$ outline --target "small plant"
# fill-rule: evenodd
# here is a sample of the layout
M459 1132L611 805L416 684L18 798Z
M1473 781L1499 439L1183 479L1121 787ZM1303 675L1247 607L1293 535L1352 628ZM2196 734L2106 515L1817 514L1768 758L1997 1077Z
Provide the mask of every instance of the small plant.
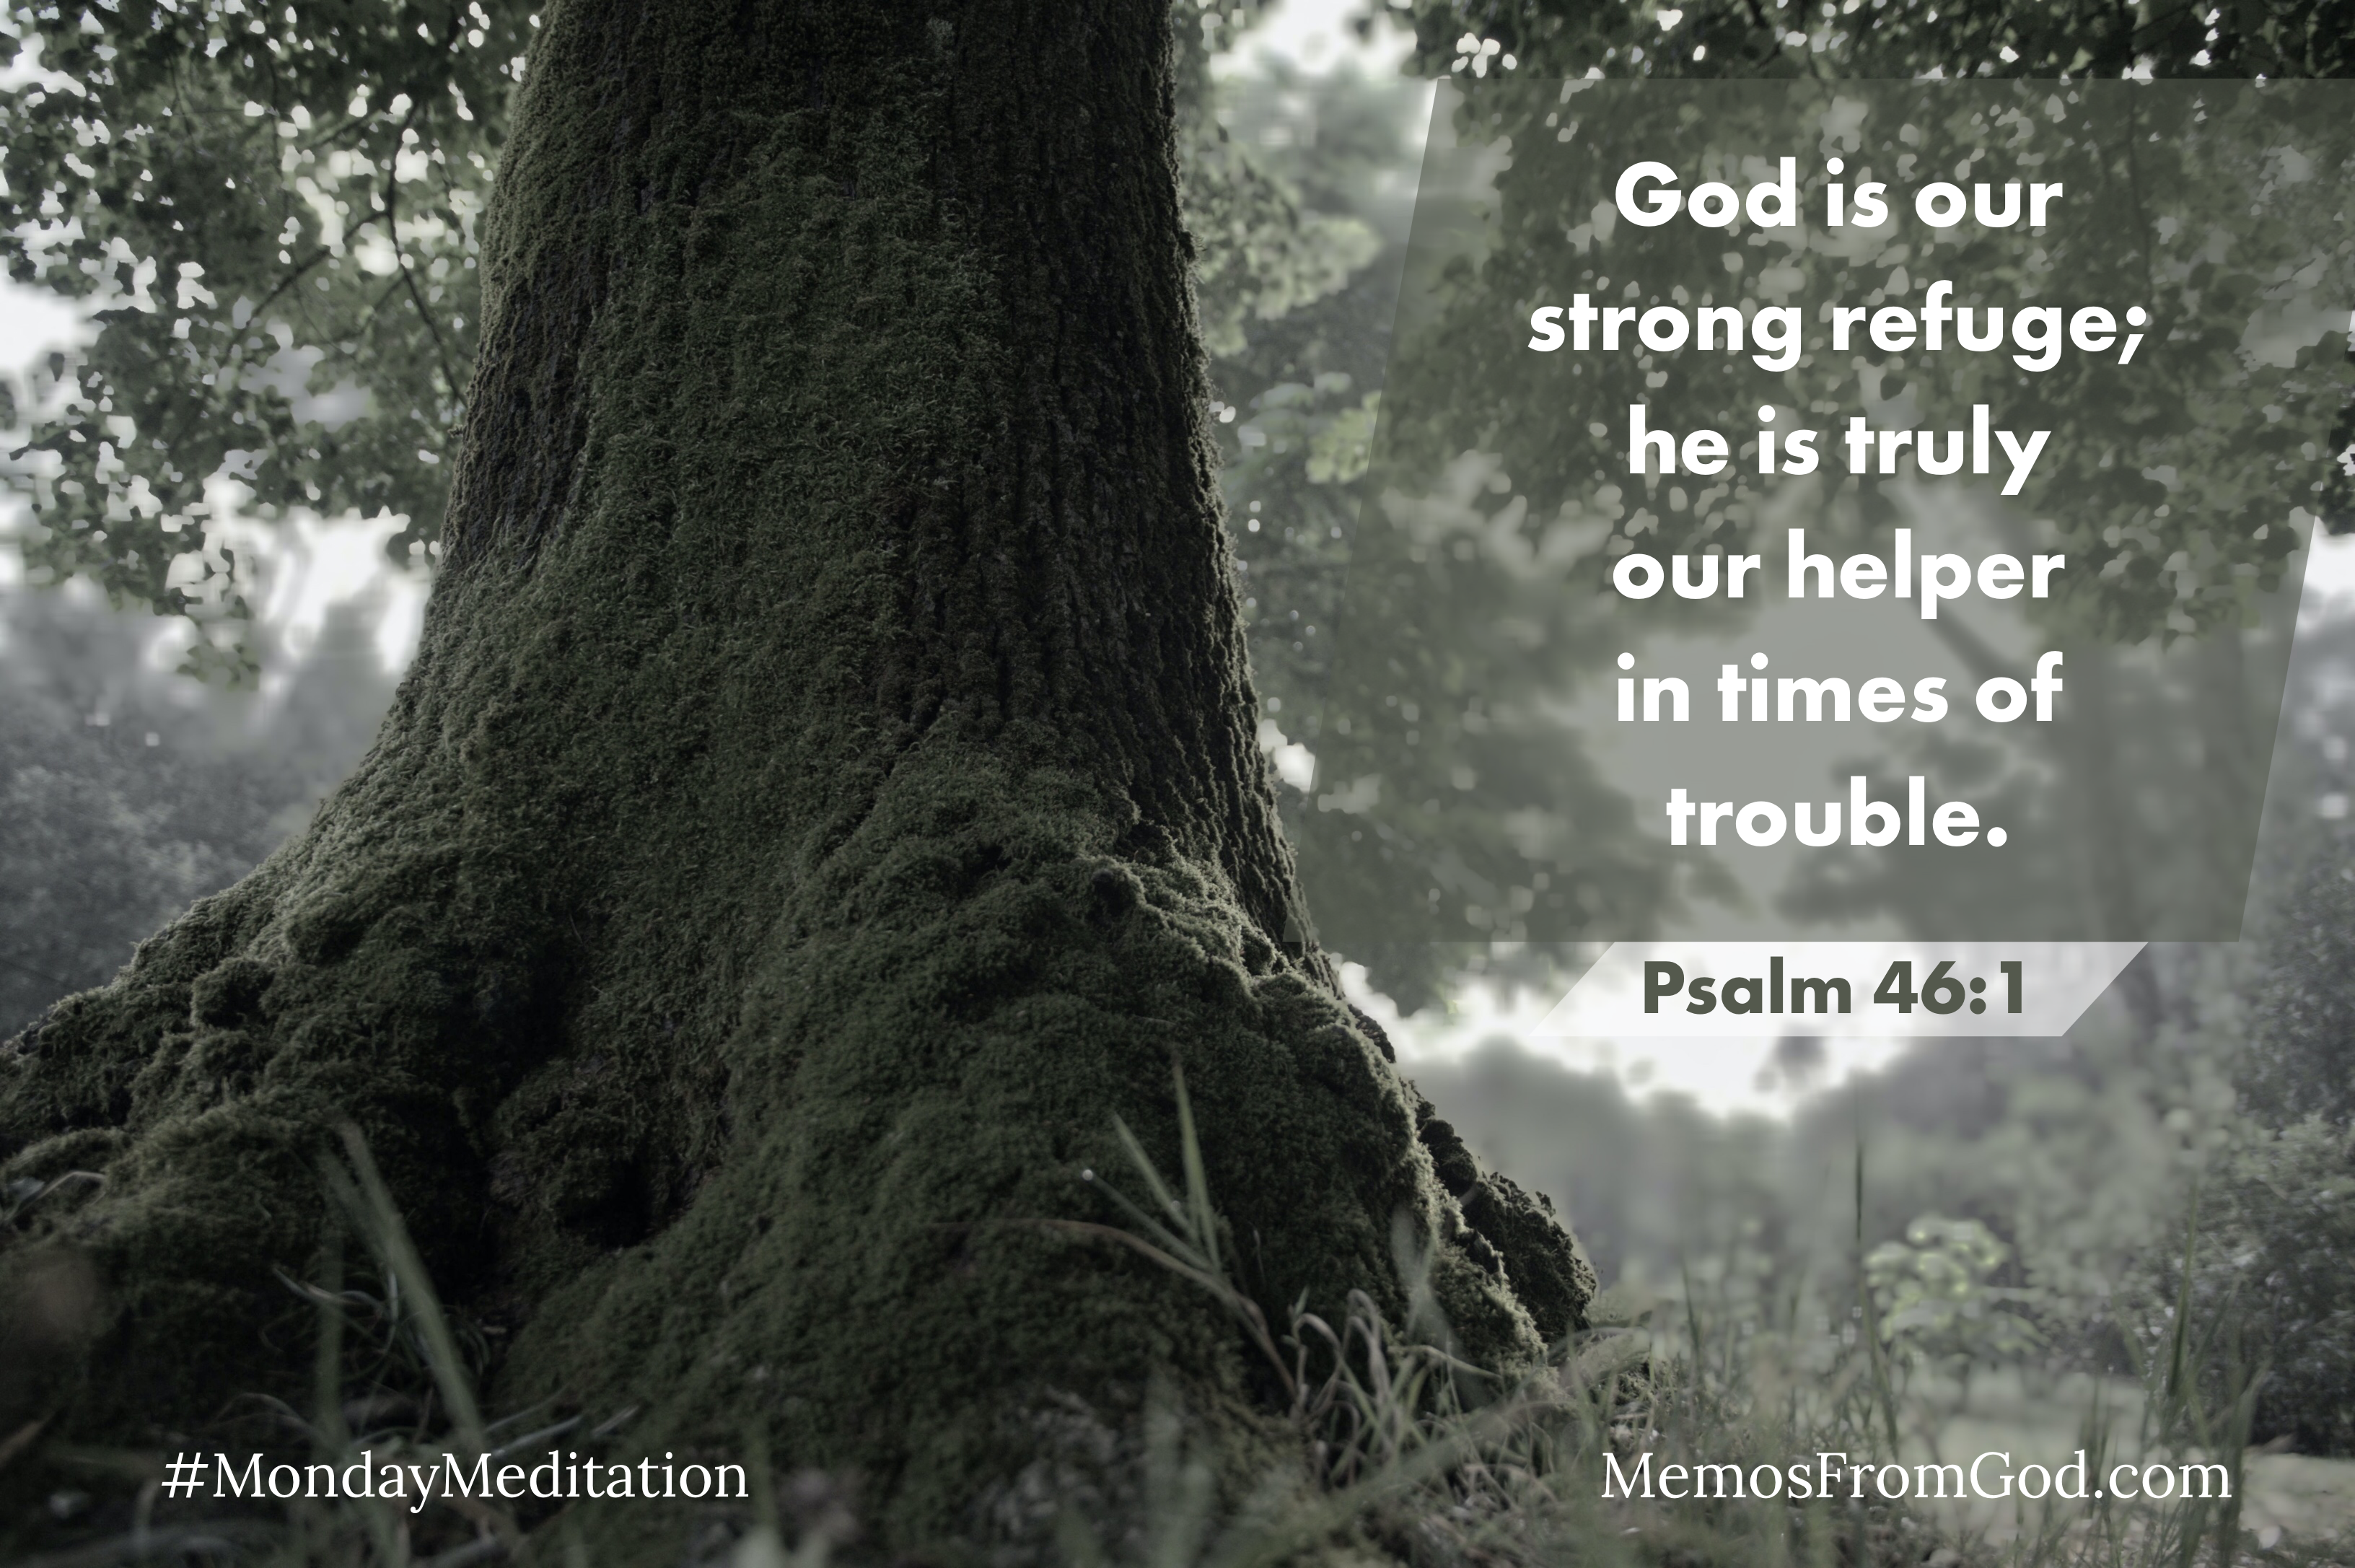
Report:
M1979 1221L1927 1215L1913 1220L1903 1241L1885 1242L1864 1258L1866 1282L1876 1303L1880 1334L1903 1369L1921 1364L1945 1374L1956 1389L1951 1408L1940 1413L1949 1419L1966 1409L1976 1371L2015 1364L2043 1339L2031 1319L2015 1308L2033 1303L2034 1292L1994 1285L1993 1277L2008 1259L2009 1249Z

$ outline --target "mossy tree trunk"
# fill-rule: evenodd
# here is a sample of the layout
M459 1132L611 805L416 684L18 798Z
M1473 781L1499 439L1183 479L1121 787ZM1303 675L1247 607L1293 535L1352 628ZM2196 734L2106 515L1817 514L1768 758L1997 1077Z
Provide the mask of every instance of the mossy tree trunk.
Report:
M1113 1435L1133 1431L1148 1375L1169 1372L1197 1410L1248 1408L1253 1375L1213 1303L1123 1252L1003 1220L1116 1218L1077 1172L1121 1167L1108 1127L1117 1112L1175 1168L1171 1062L1183 1060L1243 1276L1272 1311L1361 1290L1403 1317L1390 1235L1398 1212L1435 1246L1438 1294L1466 1349L1509 1359L1572 1327L1589 1283L1567 1237L1429 1121L1302 934L1298 899L1261 757L1219 505L1174 166L1168 13L1152 0L986 0L886 7L820 0L559 0L547 14L487 225L484 340L425 636L373 752L297 842L147 944L111 987L69 999L0 1055L0 1154L17 1180L92 1169L23 1217L6 1254L20 1283L81 1257L100 1303L40 1391L70 1435L200 1423L234 1392L300 1383L304 1318L272 1277L306 1267L319 1241L318 1151L346 1118L368 1136L447 1296L505 1336L494 1404L561 1392L596 1412L636 1403L645 1445L737 1447L755 1421L782 1462L858 1468L889 1539L1034 1533L1025 1500L1067 1466L1071 1412ZM68 1330L20 1310L18 1337Z

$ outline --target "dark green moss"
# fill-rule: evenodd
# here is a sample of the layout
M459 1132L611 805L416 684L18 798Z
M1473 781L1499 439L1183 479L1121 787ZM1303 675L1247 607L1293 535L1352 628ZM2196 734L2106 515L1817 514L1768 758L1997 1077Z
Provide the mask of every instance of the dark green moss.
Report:
M1046 1528L1028 1506L1070 1447L1130 1454L1148 1377L1169 1371L1189 1409L1264 1445L1253 1377L1215 1303L1134 1257L1018 1221L1118 1218L1078 1172L1118 1169L1116 1113L1175 1170L1174 1061L1193 1085L1209 1175L1244 1281L1273 1309L1364 1292L1402 1321L1392 1218L1435 1247L1432 1281L1462 1349L1490 1360L1527 1360L1574 1320L1591 1280L1551 1223L1506 1184L1441 1185L1409 1090L1296 934L1297 896L1261 758L1202 416L1206 396L1178 229L1164 13L1154 5L871 8L566 0L549 14L487 229L488 314L436 593L420 655L372 754L304 837L0 1055L0 1147L16 1171L95 1149L106 1184L35 1221L10 1257L64 1242L92 1261L104 1294L63 1430L87 1435L196 1419L228 1392L283 1385L301 1365L253 1332L274 1267L300 1270L318 1235L314 1156L339 1120L360 1124L448 1294L512 1335L492 1403L560 1394L601 1413L638 1405L637 1441L734 1450L754 1423L783 1462L860 1471L888 1541L1017 1536Z

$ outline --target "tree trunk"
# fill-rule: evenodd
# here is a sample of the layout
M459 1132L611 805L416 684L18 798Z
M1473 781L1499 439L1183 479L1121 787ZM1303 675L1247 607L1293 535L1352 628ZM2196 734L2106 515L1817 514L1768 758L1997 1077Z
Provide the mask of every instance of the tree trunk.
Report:
M637 1404L630 1444L741 1453L756 1426L781 1464L857 1469L887 1540L1036 1538L1040 1499L1129 1448L1149 1375L1170 1373L1197 1412L1242 1412L1263 1392L1210 1298L1118 1248L1006 1221L1120 1218L1078 1173L1121 1173L1114 1113L1176 1170L1172 1062L1183 1061L1241 1276L1276 1319L1297 1297L1336 1316L1356 1288L1403 1320L1392 1216L1435 1245L1434 1288L1464 1350L1510 1360L1575 1327L1592 1280L1565 1235L1424 1115L1310 946L1263 763L1219 507L1174 161L1167 11L1152 1L987 0L885 8L815 0L560 0L548 11L485 229L487 315L421 649L371 754L302 837L146 944L112 987L69 999L0 1054L0 1149L16 1181L89 1169L22 1216L8 1252L19 1343L80 1347L39 1390L69 1434L121 1435L205 1421L229 1395L306 1380L305 1313L272 1278L306 1270L321 1237L318 1153L346 1119L365 1131L445 1294L502 1344L493 1406L560 1394L597 1415ZM76 1328L20 1306L80 1257L101 1303Z

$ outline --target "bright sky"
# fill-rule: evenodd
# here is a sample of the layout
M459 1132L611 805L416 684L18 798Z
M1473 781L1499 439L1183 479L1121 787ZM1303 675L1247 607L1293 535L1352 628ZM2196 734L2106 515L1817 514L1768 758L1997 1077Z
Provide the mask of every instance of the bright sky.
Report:
M1348 22L1366 9L1362 0L1280 0L1272 16L1250 33L1241 49L1212 60L1213 74L1227 77L1247 69L1249 58L1262 51L1284 58L1306 73L1321 73L1354 61L1364 75L1377 76L1395 75L1411 49L1411 35L1396 24L1377 25L1370 40L1361 42Z

